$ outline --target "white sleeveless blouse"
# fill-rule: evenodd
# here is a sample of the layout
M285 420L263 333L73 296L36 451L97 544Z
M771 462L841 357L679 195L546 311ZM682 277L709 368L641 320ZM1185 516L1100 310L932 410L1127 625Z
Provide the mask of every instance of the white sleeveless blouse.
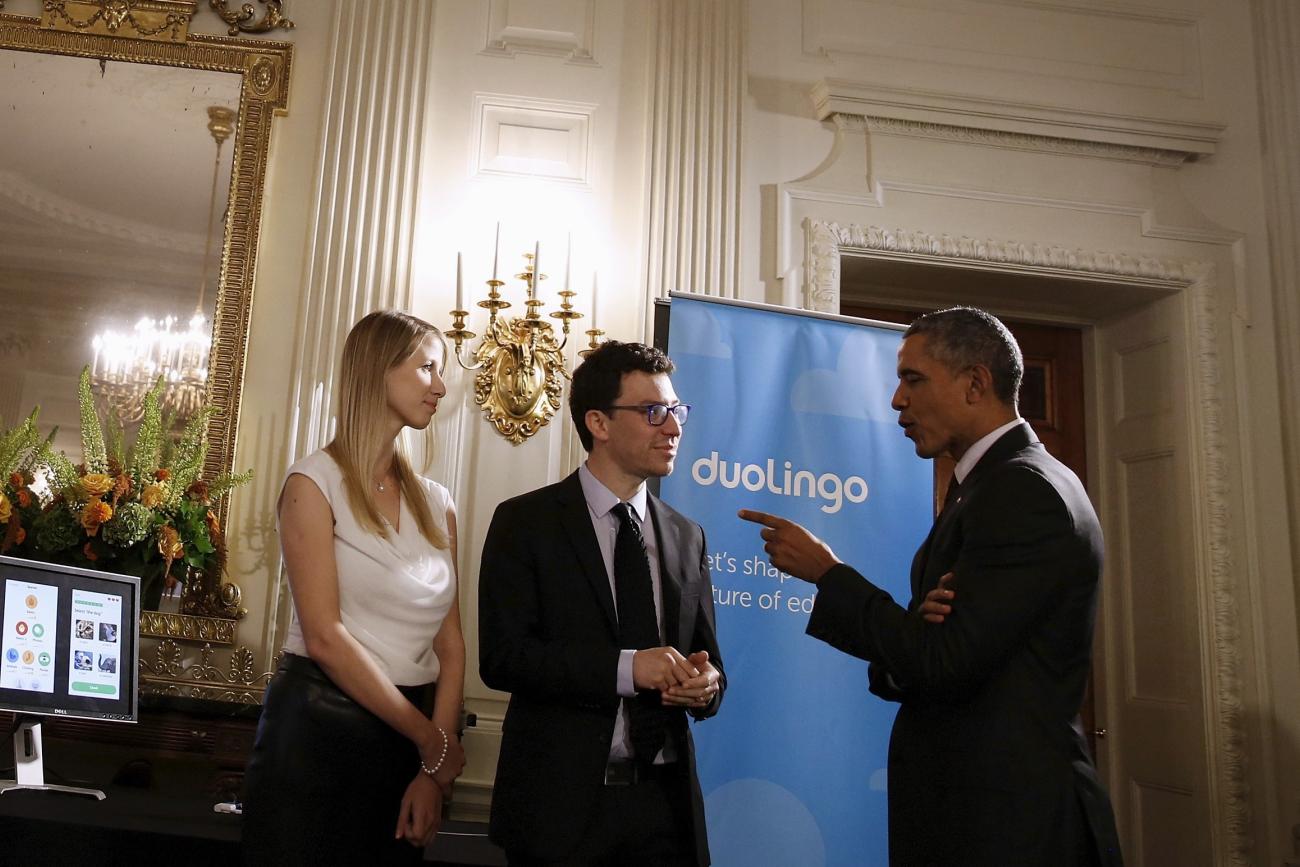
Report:
M388 540L360 527L348 503L342 472L329 454L321 449L290 466L285 478L297 473L311 479L329 502L334 516L334 548L342 624L398 686L414 686L437 680L441 669L431 643L457 597L451 549L436 549L426 540L404 498L400 503L399 532L388 525ZM445 487L423 477L419 478L436 524L447 534L446 516L452 501ZM286 652L308 656L295 607L284 645Z

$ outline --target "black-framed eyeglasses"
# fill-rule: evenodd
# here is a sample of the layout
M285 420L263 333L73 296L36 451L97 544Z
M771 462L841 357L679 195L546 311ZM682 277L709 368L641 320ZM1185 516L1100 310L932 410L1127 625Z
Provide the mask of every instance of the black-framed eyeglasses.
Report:
M648 423L653 426L660 426L664 424L671 413L678 425L684 425L687 420L691 407L687 404L680 403L673 406L655 403L646 405L612 405L606 409L611 410L624 410L644 412Z

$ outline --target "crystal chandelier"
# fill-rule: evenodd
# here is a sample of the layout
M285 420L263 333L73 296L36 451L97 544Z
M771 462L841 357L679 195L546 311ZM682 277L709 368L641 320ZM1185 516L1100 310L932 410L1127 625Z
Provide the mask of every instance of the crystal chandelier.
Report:
M130 332L109 330L97 334L92 341L95 355L92 376L95 390L124 423L139 422L143 414L143 399L161 374L165 383L162 398L162 410L180 419L188 418L201 408L205 399L212 330L203 314L196 312L182 331L175 316L157 319L142 317Z
M209 106L207 127L216 145L202 271L195 311L183 328L177 316L142 317L129 332L108 328L100 330L91 341L94 352L92 379L95 392L124 423L136 423L143 417L143 398L162 375L165 383L161 398L161 409L179 421L189 418L203 406L207 397L208 364L213 331L203 312L211 259L217 190L220 170L222 145L234 130L235 111L222 106Z

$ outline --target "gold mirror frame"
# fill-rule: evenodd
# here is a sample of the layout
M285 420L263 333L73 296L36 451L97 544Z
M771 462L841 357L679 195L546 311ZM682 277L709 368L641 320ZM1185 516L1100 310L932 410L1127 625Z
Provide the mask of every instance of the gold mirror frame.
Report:
M210 478L232 470L247 346L272 118L286 112L292 51L290 43L191 33L187 29L198 3L193 0L60 0L45 3L45 19L0 12L0 48L39 53L229 73L241 76L239 114L233 142L233 162L224 233L208 375L208 401L220 410L209 420L205 474ZM141 636L230 645L234 644L234 621L216 617L147 612L141 623ZM226 526L228 500L221 501L219 519Z

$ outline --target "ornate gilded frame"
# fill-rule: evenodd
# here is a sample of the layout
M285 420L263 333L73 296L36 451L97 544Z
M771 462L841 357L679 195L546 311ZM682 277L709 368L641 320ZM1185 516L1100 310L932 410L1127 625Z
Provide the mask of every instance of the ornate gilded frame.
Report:
M209 422L209 449L204 470L209 478L232 470L249 328L272 117L286 111L292 55L290 43L191 33L188 28L199 3L185 0L46 0L43 19L0 12L0 48L88 58L231 73L241 77L239 118L233 140L233 161L209 364L208 393L210 402L220 410ZM235 620L218 617L146 612L141 625L142 636L171 640L199 641L232 646ZM226 525L226 501L222 501L219 519Z

